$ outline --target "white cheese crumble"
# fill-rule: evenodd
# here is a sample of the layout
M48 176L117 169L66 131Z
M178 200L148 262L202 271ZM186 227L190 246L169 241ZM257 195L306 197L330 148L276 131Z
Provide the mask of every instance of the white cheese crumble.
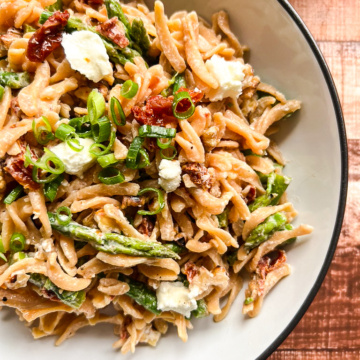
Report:
M112 67L105 47L100 37L95 33L88 31L77 31L70 34L63 34L62 45L64 49L66 57L70 64L71 68L78 71L89 79L95 82L99 82L104 77L112 74Z
M217 89L213 89L208 92L207 95L210 101L218 101L222 100L227 97L236 98L241 95L242 91L243 81L245 77L244 70L245 66L242 62L238 60L232 61L228 61L221 57L217 55L213 55L210 59L206 61L206 66L208 70L212 73L219 82L219 86Z
M177 160L173 161L164 159L162 159L159 165L159 177L158 182L161 187L167 192L172 192L176 190L180 186L181 180L181 169L180 162Z
M159 287L156 292L157 298L157 306L159 310L164 311L173 311L183 315L187 317L190 317L192 311L197 308L197 303L195 299L188 288L184 286L182 282L161 282Z
M79 138L79 142L83 147L82 151L77 152L73 150L64 142L61 143L55 146L50 149L64 164L66 173L72 175L76 175L81 178L84 172L90 168L96 161L96 159L89 151L91 146L95 143L92 139L86 138Z

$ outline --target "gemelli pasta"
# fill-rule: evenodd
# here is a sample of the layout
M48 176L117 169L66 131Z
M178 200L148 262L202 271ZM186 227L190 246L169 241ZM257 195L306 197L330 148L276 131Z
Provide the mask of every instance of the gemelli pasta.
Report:
M277 132L282 120L301 108L300 101L290 100L270 85L263 83L243 57L247 50L230 30L228 14L222 11L214 14L210 24L193 12L180 11L167 18L162 1L156 1L152 10L139 0L124 4L114 0L35 0L0 0L0 224L0 305L15 308L19 318L29 326L35 339L55 334L57 346L84 327L104 323L112 324L117 338L113 346L123 353L134 352L137 344L144 343L155 346L170 324L176 326L180 338L186 342L192 319L212 315L215 322L224 320L243 286L242 275L248 273L251 279L245 291L243 313L251 317L257 316L267 293L291 271L286 256L289 244L312 231L309 225L291 226L297 213L285 193L292 180L282 173L286 162L277 145L269 136ZM103 309L113 308L112 316Z

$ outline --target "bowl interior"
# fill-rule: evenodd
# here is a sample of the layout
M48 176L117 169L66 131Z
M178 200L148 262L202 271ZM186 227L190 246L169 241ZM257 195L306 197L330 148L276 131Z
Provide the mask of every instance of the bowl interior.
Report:
M296 315L314 286L325 262L336 223L341 189L341 147L337 119L329 88L317 59L303 34L280 3L275 0L259 0L255 1L241 0L184 0L180 1L164 0L167 15L182 9L193 10L209 21L213 12L223 9L230 13L231 27L242 43L249 45L251 50L250 62L262 80L273 85L285 94L288 99L300 99L303 103L302 110L282 125L280 133L275 136L283 153L289 162L284 172L293 178L289 191L289 197L299 213L296 224L304 223L312 225L315 229L312 235L297 242L288 253L288 260L292 267L292 275L282 280L266 298L260 315L252 320L241 315L244 287L227 318L217 325L208 319L193 322L194 330L190 331L188 343L184 345L172 331L161 340L156 349L138 347L132 359L191 359L196 356L197 360L225 357L229 359L255 359L263 353L284 330ZM17 359L26 352L28 360L47 358L50 353L53 360L58 360L70 355L72 359L85 354L88 359L119 359L120 354L110 348L115 339L110 326L100 325L94 328L81 330L77 335L58 348L53 347L53 339L33 341L29 331L16 319L12 311L5 310L0 313L0 333L2 352L9 359Z

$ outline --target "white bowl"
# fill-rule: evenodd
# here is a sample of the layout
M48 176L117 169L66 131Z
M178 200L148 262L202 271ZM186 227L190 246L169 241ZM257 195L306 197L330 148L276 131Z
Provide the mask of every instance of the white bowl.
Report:
M173 331L160 340L156 348L138 347L135 354L123 356L110 348L115 338L112 334L111 326L102 325L89 329L85 329L59 347L53 347L54 338L33 341L29 331L16 319L13 310L0 311L1 359L14 360L26 356L27 360L51 359L56 360L85 358L89 360L130 358L151 360L186 359L209 360L222 358L247 360L266 359L286 337L302 317L320 287L331 261L340 232L344 212L347 186L347 161L346 138L340 105L330 73L318 48L305 26L288 2L281 0L186 0L178 1L164 1L167 14L181 9L194 10L209 20L213 12L224 8L230 15L232 29L242 42L250 46L251 50L250 62L264 81L270 83L285 93L287 97L303 100L303 109L295 116L285 122L277 138L286 157L290 161L284 172L294 178L289 189L290 198L299 212L296 222L309 224L315 227L315 232L304 240L298 241L288 253L288 259L293 269L292 275L281 281L265 300L260 315L253 319L245 318L241 313L243 291L239 296L227 318L222 322L215 325L210 318L193 322L195 330L189 331L189 341L182 344Z

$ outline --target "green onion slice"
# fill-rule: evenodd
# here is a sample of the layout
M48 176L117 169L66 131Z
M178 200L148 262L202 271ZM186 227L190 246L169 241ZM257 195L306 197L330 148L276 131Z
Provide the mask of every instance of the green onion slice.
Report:
M195 106L188 92L184 91L183 91L174 95L174 101L173 99L172 109L173 113L176 118L181 120L190 118L194 113L195 111Z
M71 222L72 218L72 214L70 208L65 206L60 206L56 211L56 218L60 225L67 225Z
M71 119L68 124L69 125L75 128L75 130L77 134L80 138L88 138L92 137L91 125L88 120L87 116L83 116L85 117L80 117Z
M122 107L121 104L117 98L113 97L112 97L110 101L110 109L112 121L118 126L124 126L126 123L126 117ZM117 109L118 113L120 117L120 123L118 120L118 115L117 117L115 106Z
M150 165L150 161L149 156L146 150L142 148L139 150L138 167L140 169L141 169L149 165Z
M91 127L94 141L97 143L101 143L108 140L110 136L111 130L111 123L108 117L104 116L103 116L93 123Z
M161 149L160 151L160 155L162 159L171 160L172 160L176 157L177 153L177 151L175 147L171 145L169 147L165 149ZM164 150L172 150L172 155L168 156L164 154Z
M92 90L88 97L87 104L88 114L88 118L91 124L93 124L104 114L105 110L105 100L103 96L98 90L94 89L95 90Z
M13 189L5 198L3 202L8 205L10 204L19 198L24 192L23 186L19 185Z
M180 74L176 74L175 76L173 89L173 93L176 94L177 91L181 88L186 88L187 86L184 73Z
M112 153L110 154L108 154L100 156L97 159L98 162L102 168L105 168L111 165L113 165L119 163L119 160L114 157L116 156Z
M166 142L162 142L158 137L157 142L157 144L160 149L166 149L170 147L171 145L172 139L168 139Z
M24 235L20 233L13 233L10 240L10 250L14 252L15 253L24 250L26 240Z
M116 135L116 131L112 131L110 137L109 144L106 146L102 144L96 143L92 145L91 146L89 152L96 157L98 157L109 153L111 150L115 141ZM98 150L96 149L100 149L100 151Z
M35 118L32 123L32 127L33 133L37 142L42 145L46 145L49 141L54 139L54 135L53 135L51 126L48 120L45 116L42 116L42 118L37 120L36 122Z
M149 192L155 192L157 195L158 199L158 203L159 205L157 209L153 211L139 210L137 213L140 215L155 215L159 213L163 210L165 206L164 195L162 191L158 189L152 188L145 188L141 190L140 191L137 196L141 196Z
M7 262L7 259L5 255L3 254L5 253L0 253L0 259L1 259L6 262Z
M58 189L64 179L64 178L63 174L61 174L58 176L53 180L51 182L45 183L44 188L44 194L47 199L52 202L53 202L56 197Z
M134 138L134 139L130 145L126 159L126 167L133 169L137 169L138 168L139 158L139 153L144 140L144 139L138 136Z
M139 136L142 137L164 138L174 138L176 134L176 129L172 128L167 128L159 126L146 125L142 125L139 129Z
M111 185L121 183L126 180L125 179L124 175L120 172L120 170L114 167L105 167L98 175L98 179L103 183L107 185Z
M57 129L55 133L55 137L65 142L73 151L79 152L85 147L79 143L79 135L75 132L75 128L68 124L67 124L62 123Z
M139 88L138 84L132 81L132 80L128 80L122 85L120 93L122 97L129 99L133 98L137 93Z

